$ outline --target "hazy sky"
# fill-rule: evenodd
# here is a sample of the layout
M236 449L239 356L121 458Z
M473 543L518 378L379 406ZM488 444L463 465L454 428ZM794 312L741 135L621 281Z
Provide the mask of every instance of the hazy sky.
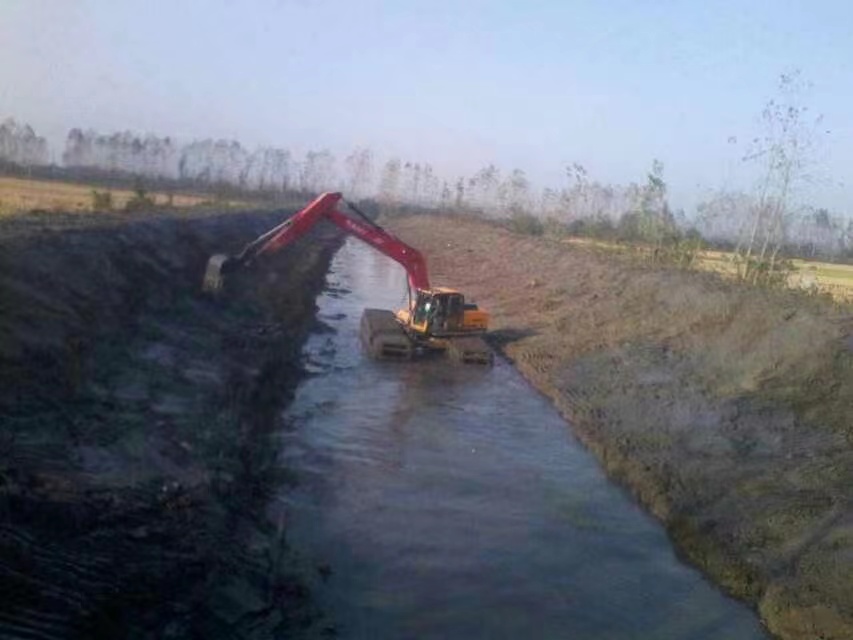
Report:
M853 210L853 62L853 3L843 1L643 0L572 1L380 0L0 0L0 118L12 116L32 124L60 153L65 132L73 126L170 134L180 138L225 137L238 139L250 147L261 143L288 147L297 152L326 146L340 155L356 145L370 145L381 155L431 162L448 177L494 162L504 169L524 168L538 184L560 185L567 162L581 162L600 180L622 182L642 179L653 158L660 158L677 204L690 205L704 190L746 182L747 169L738 160L781 73L797 67L814 86L808 101L813 112L824 114L827 134L820 165L821 181L811 197L819 204Z

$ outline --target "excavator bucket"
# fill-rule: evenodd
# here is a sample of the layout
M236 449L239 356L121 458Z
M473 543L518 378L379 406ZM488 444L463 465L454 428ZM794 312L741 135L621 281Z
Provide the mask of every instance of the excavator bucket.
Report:
M227 268L228 263L231 259L231 256L224 254L216 254L209 259L205 273L202 288L203 292L213 294L217 294L222 290L224 281L223 278L224 272Z

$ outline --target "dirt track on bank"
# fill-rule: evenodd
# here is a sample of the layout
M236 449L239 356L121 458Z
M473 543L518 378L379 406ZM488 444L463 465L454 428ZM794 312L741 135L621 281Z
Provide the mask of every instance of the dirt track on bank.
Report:
M771 631L782 638L853 638L853 352L851 311L785 291L772 292L740 287L707 274L647 268L623 259L545 239L521 236L475 221L424 216L388 220L387 226L427 255L434 284L458 287L492 312L494 342L533 384L552 399L613 478L627 487L664 523L679 550L729 592L755 605Z
M263 516L268 496L289 479L280 466L274 433L282 406L301 375L300 348L314 321L314 303L339 237L324 231L235 282L227 303L202 298L198 289L208 255L236 249L281 218L283 213L83 215L42 214L4 218L0 223L0 592L0 634L4 637L266 637L275 632L292 634L322 623L310 606L300 573L286 549L283 528Z

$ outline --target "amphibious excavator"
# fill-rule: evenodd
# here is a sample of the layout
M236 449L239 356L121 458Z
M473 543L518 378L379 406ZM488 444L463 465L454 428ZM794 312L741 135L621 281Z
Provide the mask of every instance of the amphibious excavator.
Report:
M482 338L488 327L488 313L465 299L461 292L445 287L431 287L425 260L421 253L381 227L338 193L323 193L294 215L245 246L239 254L233 256L218 254L209 259L202 289L213 294L220 291L228 274L248 266L265 255L271 254L296 241L322 220L327 220L401 264L407 273L408 287L408 303L406 308L394 312L380 309L364 309L360 325L360 338L367 352L374 358L408 360L423 353L442 351L459 362L489 364L493 361L492 351ZM352 215L337 209L340 202L346 204Z

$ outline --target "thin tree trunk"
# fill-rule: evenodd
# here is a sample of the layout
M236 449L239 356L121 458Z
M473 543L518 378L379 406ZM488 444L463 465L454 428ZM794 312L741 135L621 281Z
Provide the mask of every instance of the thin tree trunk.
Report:
M782 185L782 190L776 203L774 209L774 213L771 219L771 227L765 237L759 259L759 265L763 263L765 259L767 250L771 240L781 230L782 222L786 208L785 206L789 190L791 178L791 162L789 161L785 167L784 177ZM766 276L769 280L775 265L775 259L768 269ZM777 252L781 242L780 238L777 242ZM756 282L760 272L756 271Z

